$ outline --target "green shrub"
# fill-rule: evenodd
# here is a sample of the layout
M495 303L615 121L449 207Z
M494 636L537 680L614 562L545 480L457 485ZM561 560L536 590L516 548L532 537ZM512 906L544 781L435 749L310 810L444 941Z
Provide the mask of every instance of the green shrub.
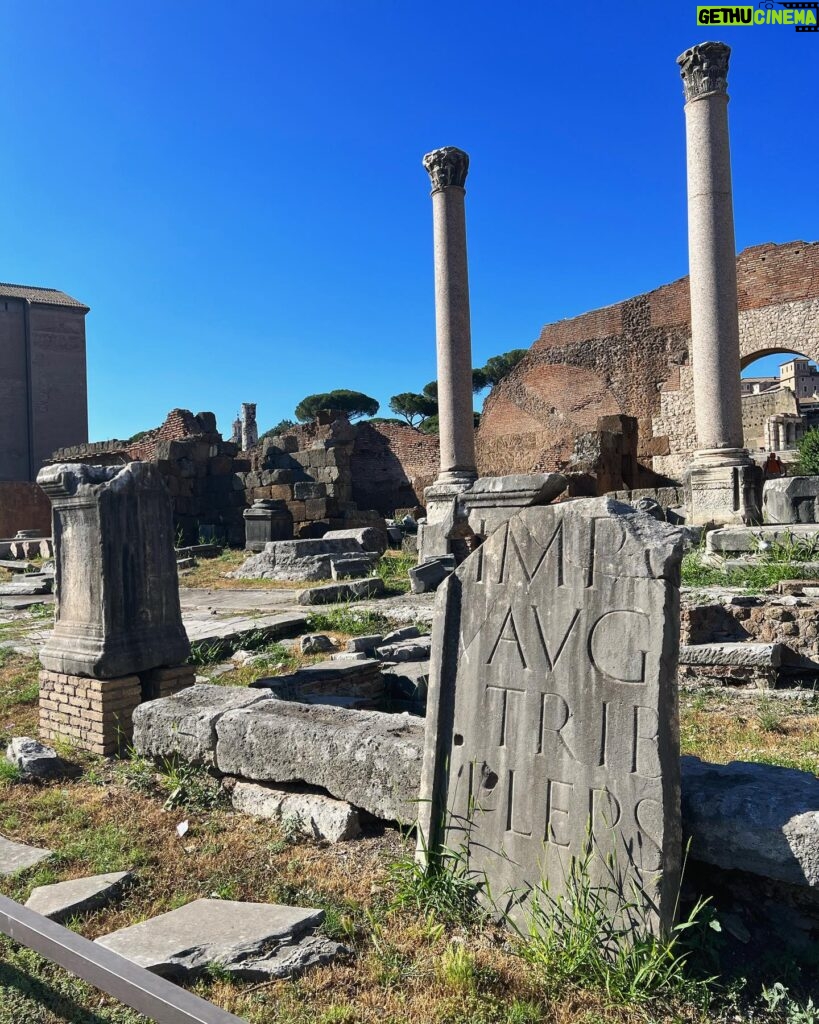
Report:
M813 428L807 432L798 443L799 458L798 467L800 473L806 475L819 475L819 429Z

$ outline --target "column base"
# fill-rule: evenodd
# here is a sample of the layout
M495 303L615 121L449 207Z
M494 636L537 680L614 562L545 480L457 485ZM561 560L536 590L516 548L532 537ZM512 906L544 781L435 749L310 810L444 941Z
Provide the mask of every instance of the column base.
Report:
M696 526L741 524L755 525L761 522L762 471L755 463L745 448L705 449L696 451L686 476L689 515L687 522Z
M463 503L463 495L469 491L476 479L476 475L451 471L441 474L434 484L425 490L424 496L427 513L426 522L419 525L418 536L419 562L449 554L455 554L457 564L470 552L464 540L471 533L467 519L467 513Z

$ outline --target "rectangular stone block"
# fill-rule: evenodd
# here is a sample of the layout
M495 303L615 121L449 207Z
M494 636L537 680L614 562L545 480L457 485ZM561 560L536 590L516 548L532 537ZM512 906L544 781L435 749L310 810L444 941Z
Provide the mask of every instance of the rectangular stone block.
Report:
M572 860L589 853L592 884L619 887L639 909L627 917L636 929L662 932L672 925L680 874L679 739L676 680L679 639L679 565L683 550L682 532L607 498L525 509L499 528L443 584L436 601L424 765L419 819L430 849L459 849L469 839L470 868L485 875L503 908L524 921L527 893L546 882L554 896L564 890Z
M151 463L133 462L124 466L50 465L39 472L38 483L52 500L56 573L55 628L39 655L43 668L66 674L111 680L159 666L185 662L191 650L181 619L171 499L159 470Z

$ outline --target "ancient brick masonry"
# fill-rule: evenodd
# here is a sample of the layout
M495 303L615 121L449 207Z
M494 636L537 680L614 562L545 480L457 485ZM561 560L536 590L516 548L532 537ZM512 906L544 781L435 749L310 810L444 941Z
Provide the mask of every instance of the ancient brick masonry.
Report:
M563 469L571 458L575 436L594 429L599 416L622 413L638 417L640 462L657 473L679 479L695 448L688 278L683 278L644 295L544 327L528 355L488 397L477 437L479 469L482 475ZM769 352L795 351L819 361L819 336L814 328L819 318L819 243L793 242L781 245L765 244L744 250L737 258L740 346L743 365Z

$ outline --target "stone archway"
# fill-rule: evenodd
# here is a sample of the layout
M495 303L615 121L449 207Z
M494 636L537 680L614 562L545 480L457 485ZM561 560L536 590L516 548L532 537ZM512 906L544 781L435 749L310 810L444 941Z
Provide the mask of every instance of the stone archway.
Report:
M819 363L819 299L807 299L801 301L781 303L754 309L741 310L739 316L741 365L743 369L756 360L768 355L783 354L798 354Z

